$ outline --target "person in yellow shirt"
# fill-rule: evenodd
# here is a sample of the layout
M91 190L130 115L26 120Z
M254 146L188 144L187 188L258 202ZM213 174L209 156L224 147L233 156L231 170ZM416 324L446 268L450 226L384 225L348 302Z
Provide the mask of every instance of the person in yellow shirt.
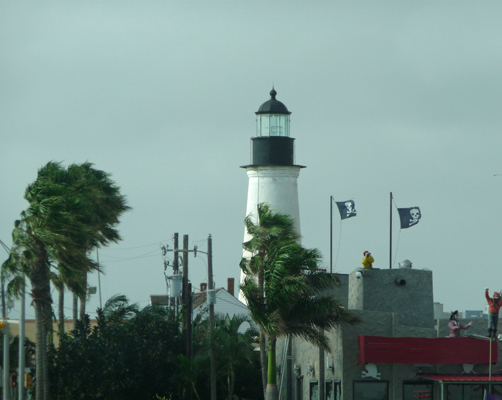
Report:
M364 269L371 269L373 264L375 260L374 259L369 251L364 251L363 255L365 256L363 257L362 261L361 261L364 267Z

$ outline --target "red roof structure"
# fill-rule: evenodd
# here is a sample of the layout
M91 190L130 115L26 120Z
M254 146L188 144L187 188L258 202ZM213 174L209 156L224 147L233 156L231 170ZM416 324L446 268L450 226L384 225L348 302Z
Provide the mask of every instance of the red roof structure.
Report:
M465 375L467 374L459 375L453 375L431 374L417 374L417 376L426 379L433 380L438 382L457 383L485 383L490 381L489 375ZM491 375L491 382L502 382L502 375Z
M451 338L393 337L367 336L359 335L358 340L359 351L358 358L358 364L375 363L420 364L470 364L481 363L488 364L490 360L490 341L471 337ZM492 342L491 362L495 364L498 360L498 342Z

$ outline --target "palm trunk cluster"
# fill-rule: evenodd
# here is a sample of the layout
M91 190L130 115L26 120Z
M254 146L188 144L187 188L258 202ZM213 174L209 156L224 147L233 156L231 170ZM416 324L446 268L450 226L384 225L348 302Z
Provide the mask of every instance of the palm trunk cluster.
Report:
M38 253L39 251L38 265L33 268L30 276L30 280L32 288L32 294L35 311L36 325L36 369L38 377L42 376L42 379L37 379L36 384L37 400L49 400L49 387L47 350L49 333L52 328L52 301L50 293L50 286L49 269L47 268L48 260L48 256L45 248L40 241L37 241Z

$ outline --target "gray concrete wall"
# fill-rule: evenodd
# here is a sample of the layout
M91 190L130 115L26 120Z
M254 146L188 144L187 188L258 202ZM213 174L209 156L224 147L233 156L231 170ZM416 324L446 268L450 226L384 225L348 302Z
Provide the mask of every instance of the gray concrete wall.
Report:
M433 328L434 322L432 271L427 270L407 269L370 269L361 271L363 276L356 278L357 270L349 275L349 309L380 311L397 313L397 323L402 325L429 328ZM396 280L404 284L398 284Z
M349 297L349 275L347 274L336 274L336 275L340 281L340 285L336 287L335 292L335 296L339 302L343 307L348 308L349 304L348 295Z
M349 281L348 285L349 289L348 298L348 309L360 310L364 310L364 270L359 269L352 272L349 276ZM357 278L356 275L359 271L362 275L363 274L361 278Z

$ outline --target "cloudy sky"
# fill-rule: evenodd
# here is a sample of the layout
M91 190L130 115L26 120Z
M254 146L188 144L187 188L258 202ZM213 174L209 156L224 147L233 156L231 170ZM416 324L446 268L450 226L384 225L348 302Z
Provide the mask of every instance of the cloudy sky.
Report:
M101 280L103 301L120 292L144 307L152 294L166 294L161 244L172 246L172 233L189 234L190 246L206 251L208 234L212 234L216 286L225 286L227 277L239 278L247 191L247 175L239 166L250 162L250 139L255 133L255 113L274 84L278 97L291 110L291 134L296 140L296 163L306 165L298 180L303 245L320 248L329 266L329 199L355 201L358 217L343 221L333 215L335 272L348 273L361 266L362 251L370 249L376 260L375 267L389 268L389 192L393 193L397 207L420 206L423 216L418 226L400 232L397 210L393 206L393 264L409 258L416 268L428 268L434 272L434 299L445 304L445 309L482 309L484 288L501 289L502 209L502 175L501 148L502 106L502 3L498 1L371 1L262 2L258 1L176 2L0 2L0 239L10 246L13 222L27 205L23 198L24 188L36 178L37 170L52 159L67 164L89 161L112 175L134 209L125 215L119 227L124 241L99 251L105 274ZM190 278L195 287L207 280L205 256L190 259ZM92 296L89 308L92 312L99 304L99 296ZM92 286L98 281L96 273L89 278ZM71 316L69 297L66 315ZM30 306L27 317L35 315Z

